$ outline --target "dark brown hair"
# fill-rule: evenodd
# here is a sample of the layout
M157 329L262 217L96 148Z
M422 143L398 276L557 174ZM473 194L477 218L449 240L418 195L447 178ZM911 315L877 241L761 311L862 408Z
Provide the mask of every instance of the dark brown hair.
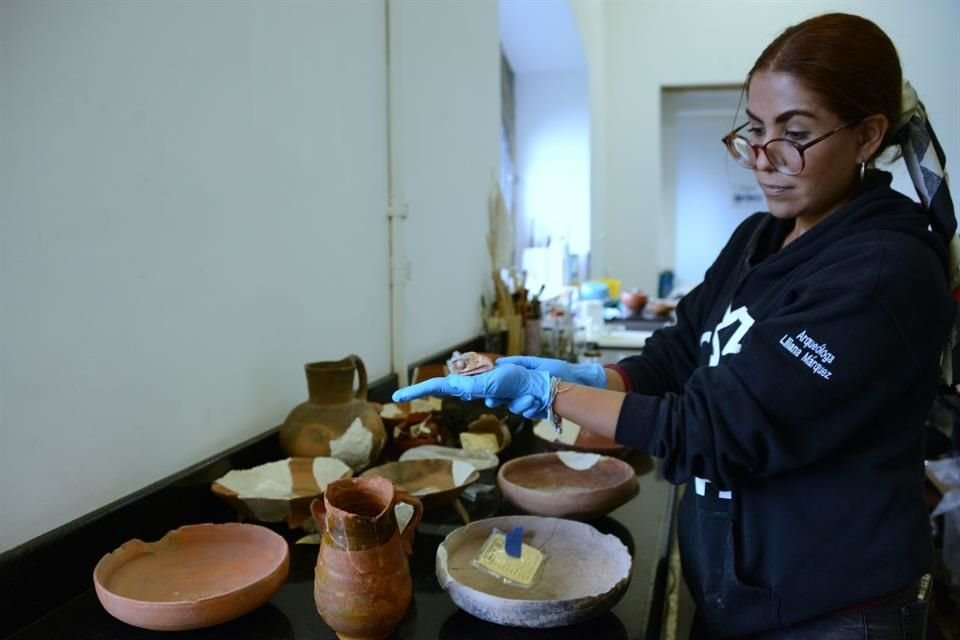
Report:
M887 117L889 127L886 138L875 156L895 141L896 128L901 112L902 72L898 54L892 41L875 23L860 16L840 13L830 13L811 18L786 29L760 55L747 77L747 89L753 73L760 71L781 72L795 77L822 99L825 107L844 121L854 121L876 113Z

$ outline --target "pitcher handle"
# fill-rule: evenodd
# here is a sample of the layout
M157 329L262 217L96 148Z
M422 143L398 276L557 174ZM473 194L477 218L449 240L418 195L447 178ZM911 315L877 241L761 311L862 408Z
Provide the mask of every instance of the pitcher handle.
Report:
M413 507L414 512L406 526L401 533L401 540L405 551L408 556L412 554L412 547L413 537L422 517L423 511L422 501L406 493L397 491L394 498L398 502L403 502Z
M321 539L326 530L326 510L323 497L313 498L310 504L310 510L316 525L317 531L321 538Z
M364 363L360 357L356 355L351 355L347 357L354 365L357 370L359 378L359 385L355 395L356 398L366 401L368 388L367 383L367 374Z

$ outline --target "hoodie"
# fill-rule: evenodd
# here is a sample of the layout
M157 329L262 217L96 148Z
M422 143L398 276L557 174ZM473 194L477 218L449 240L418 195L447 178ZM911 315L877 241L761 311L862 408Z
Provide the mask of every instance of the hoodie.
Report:
M642 354L619 362L629 388L616 427L616 441L660 458L663 476L673 483L688 483L678 512L678 534L684 575L707 630L714 636L734 636L787 626L903 589L927 571L931 560L931 539L924 498L923 426L938 385L941 353L956 311L946 280L946 248L917 203L890 188L890 174L868 172L859 195L786 247L780 248L793 223L760 212L743 221L697 288L680 301L677 324L657 332L647 341Z

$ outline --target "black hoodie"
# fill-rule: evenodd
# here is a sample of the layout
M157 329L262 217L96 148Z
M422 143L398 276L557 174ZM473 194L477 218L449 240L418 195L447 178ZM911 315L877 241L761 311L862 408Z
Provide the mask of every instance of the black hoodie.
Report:
M923 424L937 389L941 354L956 310L946 280L946 250L918 205L889 187L890 174L869 172L859 195L783 249L779 248L793 224L759 212L741 224L697 288L679 303L677 325L655 332L640 355L620 362L631 386L618 419L616 440L660 458L663 475L673 483L689 482L679 511L679 536L684 575L709 633L720 636L739 635L788 625L898 591L926 572L931 559L930 532L923 494Z

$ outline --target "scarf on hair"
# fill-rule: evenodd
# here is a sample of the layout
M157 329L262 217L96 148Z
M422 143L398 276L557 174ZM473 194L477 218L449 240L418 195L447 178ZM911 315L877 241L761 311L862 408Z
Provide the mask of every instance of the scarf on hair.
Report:
M905 80L903 86L901 119L897 124L898 136L904 160L918 195L930 219L932 229L940 235L949 246L949 284L955 299L960 298L960 239L956 234L957 226L952 199L948 187L945 154L935 135L924 107L911 84ZM952 365L953 348L956 342L956 330L952 330L943 354L942 367L943 380L948 384L953 384Z

